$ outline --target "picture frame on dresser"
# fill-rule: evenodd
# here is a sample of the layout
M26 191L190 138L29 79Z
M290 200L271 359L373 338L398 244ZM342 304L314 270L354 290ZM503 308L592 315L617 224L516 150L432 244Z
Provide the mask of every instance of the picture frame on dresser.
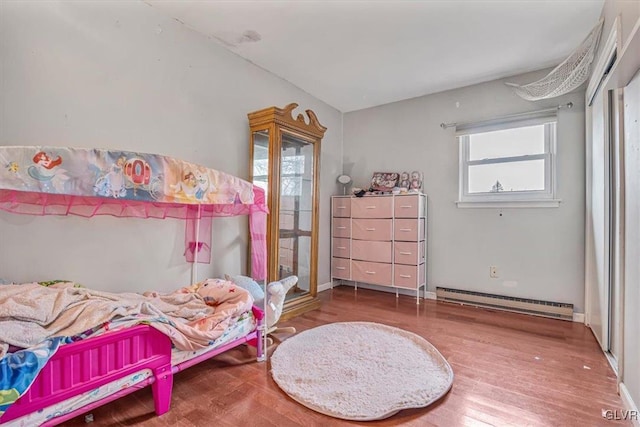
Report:
M401 289L416 291L416 304L420 303L420 289L423 288L423 298L426 298L427 272L427 196L422 193L400 194L369 195L360 198L351 196L333 196L331 202L332 217L331 226L331 283L338 279L341 283L352 283L356 291L359 284L366 284L395 290L397 298Z

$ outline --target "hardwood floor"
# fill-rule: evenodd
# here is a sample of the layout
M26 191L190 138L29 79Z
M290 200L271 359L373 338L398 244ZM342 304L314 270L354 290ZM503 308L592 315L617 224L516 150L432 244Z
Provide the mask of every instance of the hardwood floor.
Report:
M321 415L295 402L280 390L270 377L268 364L254 362L235 366L216 360L202 363L175 375L171 411L160 417L155 416L150 387L92 411L96 426L293 426L371 425L380 426L587 426L632 425L627 422L605 420L602 415L604 410L620 410L624 407L617 393L615 376L589 329L582 324L429 301L416 306L414 298L361 289L356 292L350 287L342 286L321 293L322 307L286 322L282 326L294 326L300 331L331 322L354 321L371 321L398 327L421 335L438 348L453 368L455 377L452 389L443 399L427 408L403 411L383 421L362 423L344 421ZM84 425L84 417L78 417L65 425Z

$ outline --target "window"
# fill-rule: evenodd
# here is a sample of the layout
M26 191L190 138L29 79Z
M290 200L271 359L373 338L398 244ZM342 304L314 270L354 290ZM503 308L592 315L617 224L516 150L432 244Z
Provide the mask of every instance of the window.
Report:
M473 124L456 126L456 132L460 149L460 160L459 207L557 207L560 201L555 198L555 154L556 116L547 112L545 114L535 113L508 120L504 119Z

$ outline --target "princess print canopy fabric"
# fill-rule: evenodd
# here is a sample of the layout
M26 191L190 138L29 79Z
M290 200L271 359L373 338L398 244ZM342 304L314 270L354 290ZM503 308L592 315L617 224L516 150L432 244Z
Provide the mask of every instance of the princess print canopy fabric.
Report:
M187 219L185 255L189 261L207 262L210 258L211 217L218 216L250 215L250 232L252 240L252 276L263 280L266 257L266 219L267 209L263 190L235 176L209 168L162 155L113 150L33 146L1 146L0 151L0 209L14 213L40 215L77 215L87 217L98 215L110 215L120 217ZM195 227L194 222L203 218L208 220Z

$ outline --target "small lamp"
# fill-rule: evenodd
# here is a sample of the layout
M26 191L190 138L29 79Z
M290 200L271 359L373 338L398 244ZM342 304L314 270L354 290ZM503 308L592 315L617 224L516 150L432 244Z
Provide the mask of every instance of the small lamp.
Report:
M348 175L343 174L343 175L338 176L337 179L338 182L343 185L343 195L346 195L346 189L347 185L351 182L351 177Z

